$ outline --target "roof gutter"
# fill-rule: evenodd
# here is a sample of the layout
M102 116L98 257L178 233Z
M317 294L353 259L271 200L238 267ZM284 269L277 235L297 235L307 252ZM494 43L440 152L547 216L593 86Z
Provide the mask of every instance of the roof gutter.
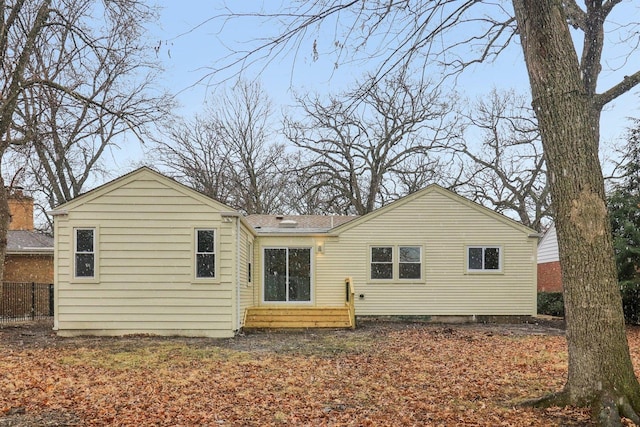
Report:
M54 255L54 248L44 248L25 248L17 250L7 250L6 254L9 255Z
M220 212L221 217L226 218L224 217L230 218L239 218L241 223L246 226L248 230L252 233L254 237L258 235L256 231L247 221L243 215L239 212L230 211L228 212Z
M339 233L328 232L324 233L320 232L260 232L259 229L257 235L261 236L278 237L339 237Z
M236 304L237 308L236 319L236 333L239 333L241 326L241 303L240 299L241 295L240 286L241 286L240 273L240 258L241 260L240 251L240 228L241 216L236 218L236 278Z

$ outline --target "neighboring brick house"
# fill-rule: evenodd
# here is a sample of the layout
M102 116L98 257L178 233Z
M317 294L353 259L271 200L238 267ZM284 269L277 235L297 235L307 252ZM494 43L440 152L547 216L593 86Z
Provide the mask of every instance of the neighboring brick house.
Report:
M7 251L4 263L4 274L3 281L8 282L26 282L53 283L53 261L54 257L53 238L42 233L36 232L34 228L33 210L34 206L33 198L24 195L20 189L12 189L9 194L9 208L11 217L7 239Z
M555 225L552 224L546 232L538 244L537 261L537 284L538 292L562 292L562 280L558 249L556 230Z

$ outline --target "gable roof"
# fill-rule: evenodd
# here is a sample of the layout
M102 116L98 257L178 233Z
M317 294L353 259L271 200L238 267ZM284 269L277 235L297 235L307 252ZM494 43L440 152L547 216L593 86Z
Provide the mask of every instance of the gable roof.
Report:
M337 234L350 229L369 220L379 216L431 193L436 193L445 196L453 201L464 205L472 209L497 220L532 237L538 237L538 233L534 230L516 221L477 203L457 194L450 190L444 188L437 184L431 184L426 187L388 204L356 219L332 229L333 233Z
M90 201L144 176L161 182L178 191L214 208L224 216L238 217L252 233L297 234L305 234L325 233L338 234L426 195L434 192L442 195L454 201L493 218L532 237L539 237L538 232L516 221L442 187L436 184L431 184L423 189L403 197L365 215L359 216L335 215L250 215L245 217L236 210L179 182L148 167L144 166L78 196L70 201L58 206L51 214L56 215L65 214L67 210L72 209L79 205Z
M144 176L161 182L179 192L196 199L222 212L232 213L236 213L236 210L223 203L216 200L173 179L146 166L144 166L103 184L78 196L71 200L58 206L51 214L55 215L64 214L66 210L72 209L81 204L86 203L110 192Z
M339 215L274 215L254 214L246 217L247 222L257 231L261 233L325 233L338 226L357 218L357 216Z

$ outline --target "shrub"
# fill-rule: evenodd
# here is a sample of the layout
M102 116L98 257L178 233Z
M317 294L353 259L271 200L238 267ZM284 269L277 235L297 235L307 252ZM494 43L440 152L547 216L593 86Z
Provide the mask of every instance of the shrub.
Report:
M553 316L564 317L564 308L563 297L561 292L539 292L537 295L537 310L538 314L550 315Z
M628 324L640 325L640 280L620 281L620 288L625 321ZM539 292L537 298L537 310L539 314L564 317L564 306L562 293L558 292Z
M620 288L622 299L623 309L626 323L640 325L640 281L636 280L632 280L620 282Z

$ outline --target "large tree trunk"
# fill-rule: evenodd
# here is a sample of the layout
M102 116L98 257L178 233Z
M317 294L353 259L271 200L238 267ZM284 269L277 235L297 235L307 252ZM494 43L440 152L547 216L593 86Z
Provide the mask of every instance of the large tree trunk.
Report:
M629 352L613 254L612 239L605 200L604 182L598 155L600 108L586 89L581 77L579 63L564 14L561 0L513 0L532 90L533 104L538 120L546 159L557 232L563 278L569 361L568 379L563 391L552 397L540 400L540 404L569 404L593 407L602 425L618 425L621 414L640 424L640 386L635 376Z
M10 217L7 190L4 185L4 181L0 175L0 298L4 297L3 296L4 261L6 253L7 243L7 239Z

